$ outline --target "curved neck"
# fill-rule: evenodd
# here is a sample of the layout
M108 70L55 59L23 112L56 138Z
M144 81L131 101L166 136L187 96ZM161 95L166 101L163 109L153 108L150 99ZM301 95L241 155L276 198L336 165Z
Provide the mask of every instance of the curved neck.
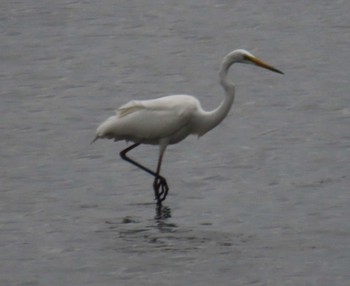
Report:
M200 136L204 134L218 125L227 115L234 101L235 95L235 87L233 83L228 80L228 73L231 66L234 62L229 60L225 58L222 64L221 69L219 74L220 78L220 82L225 92L225 97L216 109L209 111L204 112L201 124L201 128Z

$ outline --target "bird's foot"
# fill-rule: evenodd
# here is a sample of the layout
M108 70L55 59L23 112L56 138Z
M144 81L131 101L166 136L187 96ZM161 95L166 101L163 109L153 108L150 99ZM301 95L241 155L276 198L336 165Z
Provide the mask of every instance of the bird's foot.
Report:
M169 189L167 182L165 178L161 176L160 176L156 178L155 179L153 185L154 190L155 194L155 199L157 200L157 204L161 206L161 202L165 200L167 196Z

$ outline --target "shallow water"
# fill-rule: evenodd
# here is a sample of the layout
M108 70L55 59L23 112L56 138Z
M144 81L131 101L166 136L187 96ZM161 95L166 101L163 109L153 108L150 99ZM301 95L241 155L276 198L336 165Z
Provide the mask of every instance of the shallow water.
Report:
M350 147L349 22L350 4L345 1L308 1L262 1L258 3L223 1L111 1L20 1L0 3L1 90L0 153L1 162L0 211L0 279L1 285L319 285L348 285L350 260L349 193ZM163 208L159 210L153 203L152 178L119 159L118 153L127 144L99 141L90 146L96 126L122 104L133 99L143 99L178 93L196 94L206 109L214 108L223 92L216 79L222 55L235 48L246 48L286 73L282 76L251 67L235 66L232 75L237 83L237 100L227 119L217 128L199 140L193 137L167 150L163 170L171 189ZM141 146L131 155L150 166L156 165L157 147Z

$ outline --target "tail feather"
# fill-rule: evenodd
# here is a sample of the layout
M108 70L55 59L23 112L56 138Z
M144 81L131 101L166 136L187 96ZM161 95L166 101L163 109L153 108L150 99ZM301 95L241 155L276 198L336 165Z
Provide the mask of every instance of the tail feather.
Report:
M90 146L92 144L99 139L99 137L97 134L96 137L90 142Z

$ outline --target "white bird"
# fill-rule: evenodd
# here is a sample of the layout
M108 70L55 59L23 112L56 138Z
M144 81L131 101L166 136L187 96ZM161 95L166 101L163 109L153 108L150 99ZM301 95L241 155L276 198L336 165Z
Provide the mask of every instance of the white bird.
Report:
M181 141L191 134L201 136L218 125L227 115L233 103L235 96L235 84L228 79L228 71L232 64L237 63L252 64L272 71L277 73L284 74L281 71L259 59L246 50L238 49L227 54L223 59L219 75L220 77L220 83L225 92L225 97L221 102L217 108L211 111L207 111L202 108L200 103L195 97L188 95L172 95L154 99L130 101L116 110L116 115L110 117L97 128L96 136L92 143L101 138L113 139L115 141L125 140L134 142L134 144L119 153L122 158L154 176L154 181L153 186L158 206L166 198L169 188L165 178L160 173L163 155L166 148L169 144L175 144ZM156 171L153 171L126 156L126 153L141 144L159 145L159 157Z

